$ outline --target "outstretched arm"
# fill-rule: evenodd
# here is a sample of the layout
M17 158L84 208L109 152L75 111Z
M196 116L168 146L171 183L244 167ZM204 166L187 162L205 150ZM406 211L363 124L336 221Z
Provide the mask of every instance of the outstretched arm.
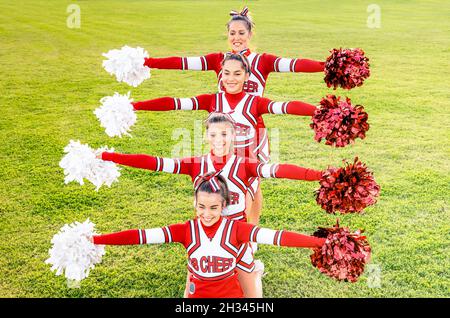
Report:
M139 229L129 230L108 234L92 236L92 240L94 244L105 245L128 245L151 244L155 244L175 242L184 243L186 230L186 224L175 224L160 228L146 229Z
M217 74L220 70L221 66L220 64L223 58L223 53L212 53L204 56L194 57L177 57L155 58L146 58L144 64L150 68L163 69L193 70L201 71L205 71L214 70Z
M251 242L255 242L263 244L291 247L315 248L319 248L324 244L326 239L283 230L274 230L265 228L261 228L253 224L241 222L235 222L236 230L236 236L239 243Z
M313 181L317 181L321 179L323 171L306 168L292 164L267 164L259 162L253 161L246 161L245 166L247 175L251 177L274 178L279 178L299 180Z
M308 73L315 72L323 72L324 70L325 62L308 59L294 58L284 58L280 57L270 54L262 54L261 60L263 64L263 68L267 75L271 72L304 72Z
M281 102L276 102L266 98L261 97L258 99L257 110L257 114L260 115L269 113L272 114L289 114L301 116L313 116L317 108L316 106L303 102L299 101Z
M115 163L128 166L142 169L146 169L156 171L161 171L169 173L178 174L184 174L191 175L193 170L193 166L195 161L195 157L179 159L175 159L158 157L142 154L125 154L110 152L104 152L100 155L102 160L115 162Z
M134 102L132 103L134 110L160 111L183 110L202 110L209 111L211 106L214 99L215 94L206 94L188 98L180 98L164 97L150 100Z

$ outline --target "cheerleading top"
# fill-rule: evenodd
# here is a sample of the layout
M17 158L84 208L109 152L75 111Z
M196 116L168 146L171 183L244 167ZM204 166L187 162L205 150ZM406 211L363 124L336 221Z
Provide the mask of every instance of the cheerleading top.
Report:
M316 61L308 59L286 58L279 57L268 53L258 54L247 49L238 53L246 56L250 64L250 77L244 89L244 91L252 95L263 96L264 91L268 75L273 72L322 72L324 69L325 62ZM223 91L223 86L221 85L222 69L222 62L226 53L219 52L197 57L177 57L155 58L145 58L144 64L150 68L165 69L191 70L204 71L215 71L218 79L218 92Z
M282 230L278 231L259 227L248 223L238 222L221 217L214 225L207 227L198 219L190 220L183 224L175 224L159 228L130 230L110 234L94 236L92 241L96 244L114 245L154 244L176 242L183 244L188 254L188 269L190 273L188 298L243 298L243 293L237 278L236 264L239 260L239 247L246 243L251 242L281 246L313 248L319 248L325 243L325 239Z

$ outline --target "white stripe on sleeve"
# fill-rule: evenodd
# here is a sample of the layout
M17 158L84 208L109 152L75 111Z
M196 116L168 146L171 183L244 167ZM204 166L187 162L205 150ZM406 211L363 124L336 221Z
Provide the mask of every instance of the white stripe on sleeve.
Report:
M169 173L174 173L175 163L174 159L166 158L162 158L163 162L163 167L162 171Z
M180 103L180 110L194 110L194 104L192 99L190 98L181 98L179 99Z
M259 233L258 231L256 239L257 243L273 245L274 243L274 238L277 231L275 230L268 229L264 228L260 228Z
M272 109L269 108L269 111L272 111L273 114L285 114L286 112L286 110L284 106L285 102L273 102L272 107Z
M146 236L147 244L158 244L165 243L165 236L163 231L162 228L155 228L151 229L146 229L145 232Z
M190 70L197 70L201 71L202 69L201 57L187 57L187 69Z
M271 173L272 166L276 165L274 164L262 164L261 169L261 175L259 175L260 177L267 178L271 178L274 176Z
M281 72L292 72L291 68L290 67L291 63L293 59L287 58L280 58L280 60L278 66L278 71Z

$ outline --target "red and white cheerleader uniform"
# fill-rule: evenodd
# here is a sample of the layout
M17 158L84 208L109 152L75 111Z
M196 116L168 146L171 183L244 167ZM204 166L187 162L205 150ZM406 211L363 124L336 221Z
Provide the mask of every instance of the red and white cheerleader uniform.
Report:
M258 54L246 49L239 53L246 56L249 61L251 70L249 79L244 87L244 91L252 95L258 96L262 97L264 92L268 77L271 72L323 72L325 63L318 61L307 59L293 58L283 58L268 53ZM221 81L222 73L222 67L221 63L225 57L225 53L218 52L196 57L177 57L155 58L146 58L144 64L150 68L207 71L215 71L218 79L218 92L224 91ZM267 163L269 159L269 145L267 132L262 116L256 118L257 123L256 138L257 143L256 147L260 149L261 157L259 159Z
M129 230L110 234L94 236L93 240L95 244L110 245L155 244L177 242L183 244L188 254L188 269L190 273L189 284L189 298L243 298L243 293L237 277L236 265L239 261L239 250L242 245L251 242L281 246L313 248L321 247L324 243L325 239L282 230L278 231L259 227L248 223L240 222L221 217L214 225L207 227L198 219L190 220L183 224L177 224L166 226L161 228Z
M276 102L263 97L251 95L247 93L243 92L236 94L231 94L224 92L213 94L206 94L197 96L190 98L179 98L165 97L132 103L135 110L161 111L180 110L204 110L210 112L217 112L229 114L235 123L236 134L235 149L240 156L249 157L256 157L266 164L269 160L269 146L267 142L257 143L258 118L265 114L288 114L304 116L313 116L317 108L310 104L299 101L281 102ZM257 189L259 184L259 179L255 177L250 184L251 186L250 191L253 196Z
M123 165L144 169L167 172L168 173L189 175L195 187L202 174L203 175L210 172L218 172L226 181L229 190L230 198L230 204L222 211L222 215L233 220L246 221L245 206L245 199L251 180L257 177L268 178L281 178L312 181L320 180L322 173L321 171L305 168L290 164L266 164L253 159L241 157L234 154L222 157L217 157L211 153L202 156L179 159L163 158L140 154L124 154L109 152L102 152L102 159L114 162ZM240 252L241 256L237 266L241 269L247 272L252 272L254 268L254 262L252 250L250 246L243 246Z

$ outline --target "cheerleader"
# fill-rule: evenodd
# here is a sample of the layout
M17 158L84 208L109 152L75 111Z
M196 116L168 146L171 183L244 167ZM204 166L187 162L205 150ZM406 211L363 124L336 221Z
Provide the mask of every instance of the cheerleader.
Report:
M104 235L94 235L90 239L95 245L124 245L153 244L177 242L182 244L186 249L188 256L189 285L188 298L243 298L244 294L239 281L237 267L240 257L239 253L243 245L249 242L256 242L264 244L293 247L314 248L321 248L327 239L282 230L278 231L259 227L248 223L236 221L223 217L223 211L230 202L229 190L223 177L214 172L201 177L195 192L195 200L196 218L183 224L175 224L159 228L130 230Z
M245 87L245 92L258 96L263 96L268 76L271 72L323 72L324 68L325 62L297 58L293 59L289 58L283 58L267 53L260 54L250 51L249 47L253 32L254 24L248 14L248 8L244 6L244 9L239 13L235 11L230 12L231 18L227 24L228 43L232 53L239 53L243 54L249 59L251 67L251 75ZM225 88L221 85L222 71L222 61L226 53L219 52L197 57L178 57L156 58L145 58L144 64L150 68L207 71L215 71L218 78L218 88L220 92ZM261 121L262 128L264 123Z
M234 121L236 126L236 136L235 147L238 154L244 157L254 157L265 163L269 160L268 151L269 153L268 143L258 144L258 119L264 114L290 114L302 116L313 116L317 107L300 101L282 102L275 102L263 97L251 95L244 91L245 83L250 79L251 68L248 60L243 54L228 53L222 61L222 75L221 80L225 91L214 94L201 95L191 98L179 98L165 97L132 103L134 110L162 111L177 110L204 110L210 112L228 113ZM259 185L259 178L255 178L251 184L248 193L247 204L253 200L257 203L258 209L249 209L249 223L258 224L262 202L262 196Z
M210 153L204 156L175 159L157 157L139 154L123 154L111 152L103 152L99 154L99 158L119 164L138 168L177 174L184 174L190 176L196 190L202 175L209 173L215 173L221 176L225 181L229 190L230 202L222 211L222 215L232 220L241 221L246 221L246 197L251 181L258 177L269 178L281 178L312 181L320 180L323 172L290 164L266 164L254 159L237 156L233 149L236 136L236 131L234 123L230 115L221 113L211 113L206 122L206 134L210 148ZM255 271L255 263L253 257L253 252L257 246L246 246L240 252L241 257L236 265L239 275L240 283L244 290L245 296L251 298L262 297L261 280L261 271Z

